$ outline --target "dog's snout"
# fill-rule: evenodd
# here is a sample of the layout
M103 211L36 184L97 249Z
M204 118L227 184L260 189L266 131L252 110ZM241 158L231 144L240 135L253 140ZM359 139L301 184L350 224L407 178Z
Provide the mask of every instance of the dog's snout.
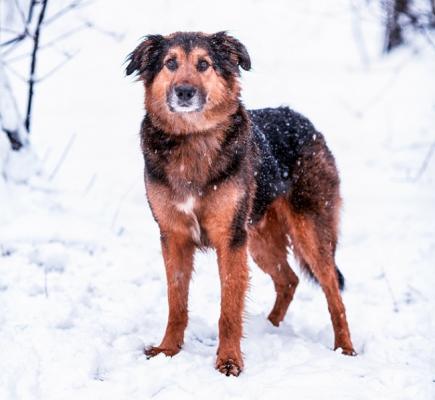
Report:
M182 83L173 86L171 90L168 93L168 98L167 98L169 109L173 112L196 112L201 110L205 102L205 98L200 88L188 83Z
M195 95L197 91L197 90L194 86L184 84L186 85L180 85L176 87L175 88L175 93L178 99L182 101L188 101L192 99Z

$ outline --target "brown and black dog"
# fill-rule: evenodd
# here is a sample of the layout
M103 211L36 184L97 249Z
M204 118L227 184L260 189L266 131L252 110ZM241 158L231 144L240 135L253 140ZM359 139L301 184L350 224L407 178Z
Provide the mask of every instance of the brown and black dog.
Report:
M168 287L169 315L165 334L160 345L146 349L145 353L150 357L163 353L170 357L180 352L188 320L188 293L193 267L194 252L198 248L214 247L217 253L221 286L221 309L216 368L226 375L237 375L244 369L240 345L245 297L248 285L248 251L261 269L272 277L276 291L276 302L268 318L276 327L283 320L299 280L287 262L287 252L290 244L301 267L321 285L326 297L335 335L334 349L341 348L344 354L355 355L340 292L345 280L334 263L340 208L339 179L334 159L322 136L305 117L285 107L247 111L240 100L239 69L250 70L251 62L247 50L238 40L223 32L213 34L177 32L168 36L150 35L130 54L126 74L137 73L144 83L146 113L141 126L141 142L145 163L145 181L147 196L153 215L159 226Z

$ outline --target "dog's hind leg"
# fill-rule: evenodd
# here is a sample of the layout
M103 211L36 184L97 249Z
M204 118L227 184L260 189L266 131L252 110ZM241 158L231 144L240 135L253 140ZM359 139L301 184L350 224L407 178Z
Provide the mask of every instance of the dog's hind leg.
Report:
M305 268L309 268L311 272L320 285L326 297L334 331L335 339L334 349L341 348L343 353L347 355L356 355L351 340L344 306L339 289L339 279L336 268L334 259L334 255L336 243L336 236L335 217L319 211L317 214L296 212L286 200L287 211L284 215L287 220L296 257L300 259L301 263Z
M268 318L273 325L278 326L283 319L293 298L299 279L287 262L288 234L286 227L279 218L280 211L272 205L263 217L261 221L253 228L249 231L249 251L254 261L263 271L271 276L276 290L276 299L273 308L268 317Z
M190 239L176 234L169 234L161 236L162 248L167 278L169 314L167 325L164 337L161 343L158 347L150 347L144 351L148 358L155 356L160 353L170 356L177 354L181 349L184 339L184 332L188 322L188 295L189 285L193 268L193 264L194 244Z

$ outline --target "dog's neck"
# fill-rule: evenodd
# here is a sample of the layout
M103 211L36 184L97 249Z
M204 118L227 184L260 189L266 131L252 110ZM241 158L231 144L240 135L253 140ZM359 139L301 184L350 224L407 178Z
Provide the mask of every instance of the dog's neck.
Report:
M149 114L145 117L142 128L142 146L148 171L152 170L162 177L162 182L179 194L194 193L201 194L212 180L220 175L231 161L226 159L226 147L236 145L238 138L248 134L248 118L243 105L239 103L239 107L234 114L228 116L226 123L219 124L204 132L181 134L168 133L155 125L154 120Z

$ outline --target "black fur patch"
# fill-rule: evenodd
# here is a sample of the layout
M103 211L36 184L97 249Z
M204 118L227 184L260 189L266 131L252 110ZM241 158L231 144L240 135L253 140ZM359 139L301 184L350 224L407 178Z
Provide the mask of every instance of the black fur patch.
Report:
M209 180L208 185L209 188L218 185L228 179L232 177L240 171L241 164L244 159L245 151L241 150L234 154L224 170L222 170L211 179Z
M127 58L128 64L126 68L126 74L130 75L135 72L142 76L147 84L151 83L154 78L161 69L163 64L162 62L164 55L167 50L167 40L161 35L149 35L144 38L142 43L136 47L136 48Z
M309 278L316 282L317 284L319 283L317 279L312 272L310 267L307 263L303 262L301 262L300 266L303 272L305 272ZM339 288L340 291L343 291L345 286L345 279L338 267L335 267L336 275Z
M250 70L251 66L251 63L249 55L244 45L233 37L229 35L224 31L212 35L208 41L209 47L211 49L211 53L216 69L226 77L237 75L239 74L239 66L245 70Z
M236 175L240 171L242 166L245 161L248 149L247 135L241 135L241 132L248 129L248 121L245 115L239 111L233 117L233 122L221 146L221 153L225 161L222 165L209 180L208 185L209 188L215 186Z
M343 275L340 270L336 266L336 271L339 287L340 291L343 291L345 286L345 279Z
M145 163L145 172L149 177L149 179L155 182L167 185L169 184L167 177L162 166L162 159L164 160L169 157L172 149L179 144L176 139L168 135L161 130L153 126L148 115L146 115L142 122L141 129L141 142Z
M231 225L231 231L230 248L236 248L242 246L246 243L247 239L247 230L246 226L248 210L248 193L246 193L239 203Z
M254 224L260 220L268 206L280 195L292 193L294 177L300 170L298 163L301 156L309 151L313 138L321 138L320 134L306 118L287 107L270 108L248 111L251 121L253 139L257 147L258 159L255 175L257 187L252 210L251 220Z

